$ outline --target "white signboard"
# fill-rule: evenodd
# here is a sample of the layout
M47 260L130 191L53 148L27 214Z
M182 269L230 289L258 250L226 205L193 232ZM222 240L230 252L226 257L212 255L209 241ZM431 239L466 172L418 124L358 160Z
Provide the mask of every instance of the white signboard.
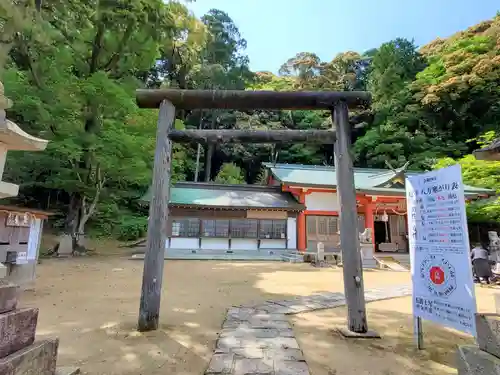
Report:
M475 322L476 304L470 254L463 185L460 165L453 166L422 174L407 177L406 182L411 269L413 289L413 308L414 316L429 320L474 335L476 334Z
M27 256L27 252L17 252L16 261L16 263L17 265L26 264L28 263Z
M37 259L39 244L40 241L41 219L35 218L31 220L31 222L28 242L27 257L27 261L32 261Z

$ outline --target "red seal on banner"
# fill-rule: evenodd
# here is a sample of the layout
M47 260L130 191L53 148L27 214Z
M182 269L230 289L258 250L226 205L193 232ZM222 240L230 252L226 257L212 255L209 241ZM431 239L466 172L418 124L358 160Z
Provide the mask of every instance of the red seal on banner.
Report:
M445 273L441 267L437 266L432 266L429 271L430 275L429 276L431 280L434 284L439 285L443 284L445 281Z
M439 255L429 254L421 263L419 269L419 275L427 290L430 294L436 297L445 298L449 297L457 289L456 274L455 269L449 260Z

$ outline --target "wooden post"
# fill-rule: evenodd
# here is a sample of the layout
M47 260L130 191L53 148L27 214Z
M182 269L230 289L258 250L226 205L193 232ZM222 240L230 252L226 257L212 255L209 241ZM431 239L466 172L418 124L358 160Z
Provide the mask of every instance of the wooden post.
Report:
M214 145L220 143L238 143L242 144L251 143L277 143L281 144L298 143L306 143L329 144L334 143L336 138L335 131L327 130L231 130L217 129L215 130L173 130L169 133L169 137L172 141L180 143L200 143L210 145Z
M423 333L422 322L422 318L414 316L414 335L415 343L416 345L418 350L423 350L424 348Z
M337 181L337 192L339 196L340 210L340 237L343 266L343 274L348 320L348 331L360 334L367 333L368 329L366 314L362 268L358 229L357 211L352 158L350 152L350 131L348 119L348 108L346 102L340 101L335 106L333 110L333 122L336 130L337 140L335 144L335 165Z
M214 152L215 147L214 143L210 143L206 145L205 157L205 161L204 170L205 168L204 175L204 180L205 182L209 182L211 178L212 160L212 159Z
M294 91L290 92L278 91L244 90L190 90L168 89L138 89L136 93L136 101L140 108L156 108L164 100L168 100L179 109L221 109L225 110L232 109L246 110L253 109L310 109L314 110L323 109L330 109L337 101L342 100L354 108L364 107L369 104L371 97L370 93L366 92L344 91L340 92L322 91Z
M165 252L167 237L167 226L169 211L168 204L170 196L170 184L172 141L167 137L175 119L175 108L171 102L165 100L160 104L153 174L152 193L150 205L146 251L145 255L138 326L138 331L149 331L158 329Z
M198 143L197 146L196 163L194 179L194 182L198 182L199 173L200 167L200 161L201 149L202 147L200 143ZM202 129L203 121L203 115L204 111L202 109L200 112L200 117L198 129L200 130Z

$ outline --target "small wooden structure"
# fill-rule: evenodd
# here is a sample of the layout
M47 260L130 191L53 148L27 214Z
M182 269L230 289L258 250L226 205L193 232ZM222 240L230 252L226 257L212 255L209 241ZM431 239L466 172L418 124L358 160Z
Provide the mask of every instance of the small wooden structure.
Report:
M480 160L493 161L500 161L500 138L497 138L490 144L482 148L477 150L473 153L476 158L476 159Z
M281 191L280 187L255 185L178 182L170 187L169 215L167 232L168 238L165 245L165 259L227 259L250 260L280 260L290 251L296 251L297 245L296 220L298 214L306 207L294 199L292 194ZM140 201L148 205L151 200L151 188ZM137 254L132 259L141 259L143 254Z
M43 228L43 221L49 217L50 213L43 211L22 207L6 205L0 205L0 278L17 284L24 288L29 288L34 281L36 276L36 271Z
M328 144L335 142L336 171L341 215L341 227L350 229L341 231L340 238L342 252L345 295L348 309L347 330L360 334L368 332L359 241L357 226L358 221L352 159L350 152L351 145L348 112L348 107L357 108L369 105L371 94L364 92L294 92L248 91L168 90L138 90L136 94L138 106L144 108L159 108L156 147L146 253L145 256L138 327L142 331L158 329L164 260L164 253L168 227L170 188L170 175L172 151L172 139L185 142L202 142L210 145L214 142L262 142L285 143L308 142ZM326 109L331 110L335 129L305 131L297 130L279 131L191 130L175 131L172 127L175 117L175 109L183 109L298 109Z

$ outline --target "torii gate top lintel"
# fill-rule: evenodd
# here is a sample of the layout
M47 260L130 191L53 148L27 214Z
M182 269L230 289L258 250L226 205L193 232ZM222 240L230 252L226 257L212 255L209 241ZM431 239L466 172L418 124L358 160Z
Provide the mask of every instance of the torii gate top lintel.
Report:
M136 93L136 100L139 108L158 108L163 100L168 100L178 109L239 109L243 110L262 109L312 110L331 109L340 101L344 102L352 109L367 107L371 101L371 93L360 91L348 91L344 92L330 91L262 91L238 90L194 90L172 89L138 89Z

